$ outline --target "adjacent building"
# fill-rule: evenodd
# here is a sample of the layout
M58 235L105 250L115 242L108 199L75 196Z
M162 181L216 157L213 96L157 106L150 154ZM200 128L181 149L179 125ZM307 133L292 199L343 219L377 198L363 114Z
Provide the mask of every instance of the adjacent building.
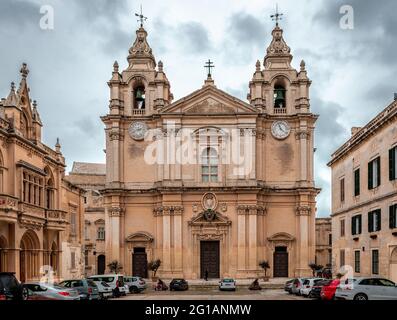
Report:
M298 71L293 67L291 51L283 37L283 30L277 25L272 32L272 39L262 63L257 61L252 79L246 79L249 87L248 101L243 101L223 91L216 86L211 74L211 63L208 64L208 75L202 87L174 102L163 63L157 62L149 45L147 31L141 26L136 32L136 39L129 51L127 68L121 72L116 61L109 84L110 92L109 113L101 118L106 127L106 179L103 191L105 214L105 262L116 260L123 264L125 273L148 277L147 262L154 259L163 261L157 275L164 278L181 277L192 279L202 278L207 271L210 278L229 276L240 278L254 278L263 272L257 264L266 259L271 265L270 274L273 278L312 275L309 264L315 260L315 228L316 196L320 190L315 187L313 168L314 132L318 116L310 112L309 95L310 82L303 60ZM186 82L191 71L186 70Z
M0 271L8 271L15 272L17 277L22 281L32 280L41 278L44 274L53 275L56 279L65 278L80 278L83 274L82 248L83 220L83 203L82 190L64 179L65 165L65 160L61 152L61 147L58 140L54 150L43 143L41 132L43 125L40 118L36 101L32 102L27 81L29 71L25 63L20 70L21 80L18 88L12 83L8 96L0 101L0 259Z
M333 265L336 271L344 266L355 276L368 276L375 275L389 278L397 282L397 120L397 101L394 101L363 128L352 128L352 137L333 154L329 165L332 170L332 223L333 245Z
M332 267L332 229L331 218L316 218L316 250L315 263L324 267Z
M94 163L74 162L72 170L67 177L67 179L84 190L84 247L85 275L88 276L105 273L106 269L105 258L105 241L106 237L105 226L105 211L103 202L103 198L100 192L105 186L106 168L106 164Z

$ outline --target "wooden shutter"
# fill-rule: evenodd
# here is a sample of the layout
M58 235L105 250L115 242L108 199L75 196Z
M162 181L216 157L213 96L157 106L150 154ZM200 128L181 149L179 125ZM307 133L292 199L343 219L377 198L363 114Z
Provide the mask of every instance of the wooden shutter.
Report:
M396 205L393 205L389 207L389 225L390 229L391 229L395 228L396 222L396 218L397 218L395 213L396 211L395 212Z
M368 189L371 190L373 185L373 162L369 162L371 163L368 163Z
M368 215L368 232L372 232L374 231L373 218L374 212L369 212Z
M354 173L354 195L356 196L360 195L360 169L356 169Z
M379 228L375 231L380 231L381 229L381 209L378 209L377 212L377 228Z
M356 233L356 222L355 224L356 217L352 217L351 222L351 231L352 235L355 235Z
M396 157L396 149L397 147L393 147L395 148L389 150L389 180L391 181L396 179L395 165Z
M358 234L361 234L362 232L362 216L360 215L358 216L359 222L359 227Z
M378 163L377 168L377 186L380 186L381 182L381 159L380 157L376 159L377 163Z

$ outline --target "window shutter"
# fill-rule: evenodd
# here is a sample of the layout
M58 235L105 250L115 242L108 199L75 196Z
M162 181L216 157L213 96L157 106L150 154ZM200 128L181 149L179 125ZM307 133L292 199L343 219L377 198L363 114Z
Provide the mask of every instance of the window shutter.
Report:
M378 230L376 231L380 231L381 229L381 209L379 209L377 215L377 224Z
M389 180L391 181L395 179L396 179L395 165L396 157L396 149L397 147L394 148L389 150Z
M393 229L395 227L396 223L396 222L395 205L389 207L389 225L390 229Z
M354 195L356 196L360 195L360 169L356 169L358 170L355 170L354 175Z
M360 216L362 215L358 216L359 222L359 229L358 234L361 234L362 232L362 216Z
M352 235L355 235L356 234L355 229L355 217L352 217L351 222L351 231Z
M373 214L374 214L373 212L369 212L368 215L368 232L372 232L374 231L373 228Z
M373 181L373 163L371 162L369 163L368 164L368 189L370 190L372 189Z
M376 161L378 162L377 169L377 186L380 186L381 182L381 159L379 156Z

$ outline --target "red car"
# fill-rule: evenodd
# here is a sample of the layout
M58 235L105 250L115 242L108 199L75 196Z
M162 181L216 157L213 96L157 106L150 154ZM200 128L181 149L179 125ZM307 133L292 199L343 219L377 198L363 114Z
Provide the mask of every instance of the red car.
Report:
M336 280L332 280L328 285L324 285L321 290L321 299L324 300L332 300L334 299L336 290L340 283L340 279L334 279Z

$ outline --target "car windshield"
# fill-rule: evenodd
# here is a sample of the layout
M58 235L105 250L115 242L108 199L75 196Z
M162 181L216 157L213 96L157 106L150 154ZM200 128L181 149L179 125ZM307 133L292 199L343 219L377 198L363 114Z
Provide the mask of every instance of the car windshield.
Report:
M234 280L232 279L224 279L223 282L227 283L234 282Z
M87 280L87 284L92 287L96 287L96 286L95 282L91 280Z
M89 279L92 279L90 280L97 281L103 281L109 283L113 282L114 281L114 277L93 277Z
M18 283L15 277L10 275L6 275L4 276L0 276L0 284L3 286L1 287L10 288L18 286Z

